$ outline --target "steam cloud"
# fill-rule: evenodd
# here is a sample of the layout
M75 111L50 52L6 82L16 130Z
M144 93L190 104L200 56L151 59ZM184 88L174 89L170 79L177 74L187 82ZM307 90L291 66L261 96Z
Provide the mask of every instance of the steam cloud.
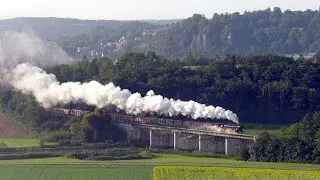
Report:
M129 114L137 115L141 113L150 113L169 116L173 116L181 114L185 116L190 116L195 119L200 118L208 118L227 119L236 123L239 123L237 115L230 110L226 110L220 107L207 106L193 101L185 101L170 99L157 95L151 90L144 97L139 93L132 93L126 89L123 90L112 83L103 85L96 81L92 81L87 83L73 82L60 83L53 74L47 73L35 65L51 65L71 62L59 47L52 46L58 48L54 50L43 41L36 37L23 34L9 34L15 41L9 43L9 47L5 44L0 47L0 61L2 69L6 69L5 80L8 82L16 89L28 94L32 94L41 105L46 108L52 107L61 104L82 101L88 104L102 108L111 105L113 105ZM6 35L5 38L1 38L1 42L6 42ZM23 59L22 64L18 59Z

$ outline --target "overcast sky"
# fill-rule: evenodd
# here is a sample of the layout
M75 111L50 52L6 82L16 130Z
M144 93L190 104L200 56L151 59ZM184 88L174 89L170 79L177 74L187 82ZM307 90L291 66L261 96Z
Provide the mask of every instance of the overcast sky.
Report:
M25 17L67 17L85 19L117 19L121 20L144 19L169 19L184 18L192 16L195 13L205 14L207 17L211 17L214 13L239 12L249 11L268 8L279 7L284 10L286 9L297 10L304 10L308 9L319 10L320 0L0 0L0 18Z

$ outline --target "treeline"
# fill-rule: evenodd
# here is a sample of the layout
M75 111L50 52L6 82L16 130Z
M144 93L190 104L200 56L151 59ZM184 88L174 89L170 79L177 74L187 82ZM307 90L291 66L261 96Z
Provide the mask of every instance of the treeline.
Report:
M181 62L177 59L172 61L159 57L153 51L146 54L134 53L124 53L115 61L105 58L101 59L85 60L71 64L52 67L46 69L49 73L54 73L61 82L74 81L86 82L92 80L96 80L104 84L112 82L133 92L139 92L144 95L148 90L153 89L155 93L171 98L186 100L194 100L202 103L221 106L230 109L239 115L240 123L281 124L295 124L284 130L281 137L274 137L268 134L262 134L250 151L242 154L243 159L251 159L257 161L290 162L319 163L320 135L320 105L320 57L317 55L310 59L301 58L297 60L286 57L269 55L240 57L236 56L227 56L223 58L216 57L207 59L209 65L203 66L185 66L187 62ZM70 144L100 142L108 140L118 141L125 140L125 133L111 124L108 116L98 109L80 119L63 116L47 111L40 107L33 97L8 89L0 89L0 107L1 111L13 116L19 121L27 125L32 131L41 132L60 131L50 137L45 137L51 141L64 142ZM77 108L93 110L90 106L76 104ZM202 58L194 57L196 61ZM194 61L190 55L190 62ZM68 104L72 108L75 104Z
M95 59L91 61L86 60L74 64L59 66L50 69L49 71L57 75L57 77L61 82L72 81L78 81L83 82L92 80L96 80L104 84L112 82L133 92L139 92L144 95L150 89L154 90L156 94L160 94L167 97L184 100L194 100L203 103L222 107L230 109L239 115L241 123L284 124L288 124L298 122L304 117L306 113L315 111L320 109L320 87L319 83L320 77L319 55L313 58L308 60L302 58L295 61L290 58L272 55L239 57L233 56L226 56L226 58L211 58L208 66L188 67L184 67L185 63L178 60L174 61L169 61L158 56L154 53L143 54L135 53L125 53L120 56L116 62L108 59Z
M104 84L112 82L133 92L139 92L144 95L151 89L156 93L171 98L186 100L193 100L210 105L221 106L238 114L241 123L278 124L290 124L300 121L308 113L320 110L320 76L319 55L307 60L302 58L295 61L290 58L272 55L239 57L233 56L227 56L223 59L216 58L210 59L209 66L186 67L184 62L177 61L168 61L151 52L146 54L132 53L122 54L115 62L109 59L102 59L86 60L71 64L58 66L47 69L48 72L54 73L61 82L74 81L86 82L92 80L96 80ZM66 124L69 118L48 112L38 105L34 98L8 89L0 89L0 107L2 111L15 116L31 128L39 132L44 131L53 131L61 129L69 129L70 125ZM95 108L82 105L77 108L91 110Z
M281 137L272 136L267 133L264 133L259 136L256 142L250 150L249 154L242 154L242 158L246 160L249 159L257 161L278 162L303 163L313 163L320 164L320 112L317 112L313 114L308 114L302 121L287 128L283 130Z

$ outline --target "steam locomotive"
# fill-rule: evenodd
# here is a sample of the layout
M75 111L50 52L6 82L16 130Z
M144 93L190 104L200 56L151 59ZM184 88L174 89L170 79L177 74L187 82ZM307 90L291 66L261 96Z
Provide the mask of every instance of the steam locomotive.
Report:
M231 125L219 123L205 122L200 122L188 120L182 120L162 118L155 117L141 116L126 115L117 113L105 113L105 115L108 115L111 119L111 121L120 123L135 124L144 124L148 125L161 126L181 128L204 130L219 132L224 133L234 133L238 134L243 133L243 127L238 125ZM62 114L70 116L76 116L80 117L90 113L90 111L86 111L74 109L55 108L52 110L56 113Z

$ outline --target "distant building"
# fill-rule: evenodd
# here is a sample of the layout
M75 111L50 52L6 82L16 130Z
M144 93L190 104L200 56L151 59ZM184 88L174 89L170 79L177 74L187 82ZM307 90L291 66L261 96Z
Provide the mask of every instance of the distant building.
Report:
M303 54L285 54L284 56L292 58L295 60L300 59L298 58L302 57L306 59L310 59L316 55L316 53L307 53Z

